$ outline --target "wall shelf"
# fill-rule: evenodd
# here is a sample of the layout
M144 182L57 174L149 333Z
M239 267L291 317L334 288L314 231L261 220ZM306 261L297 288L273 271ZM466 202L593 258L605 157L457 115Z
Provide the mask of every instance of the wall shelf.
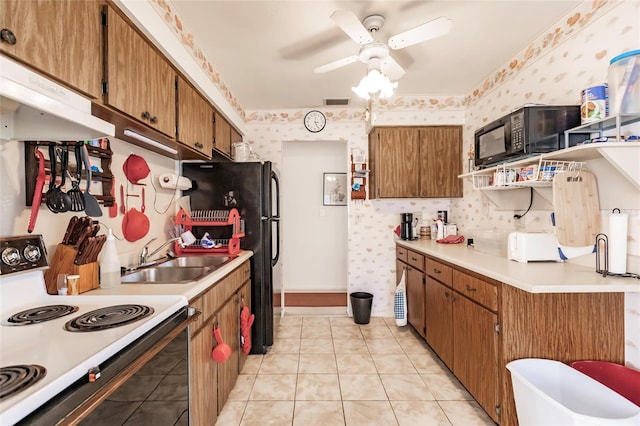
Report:
M460 175L459 178L472 179L475 188L482 191L496 206L497 210L513 210L526 209L530 198L521 194L529 194L525 187L532 186L539 197L534 198L533 209L549 210L553 208L551 186L553 182L516 182L498 187L492 186L480 186L475 183L505 169L517 169L549 161L575 162L584 163L584 168L594 173L598 180L598 187L601 209L609 209L616 208L637 210L640 195L640 141L628 142L602 142L586 144L496 166ZM581 131L606 125L619 119L615 117L607 120L576 128ZM640 116L626 119L625 124L640 121Z

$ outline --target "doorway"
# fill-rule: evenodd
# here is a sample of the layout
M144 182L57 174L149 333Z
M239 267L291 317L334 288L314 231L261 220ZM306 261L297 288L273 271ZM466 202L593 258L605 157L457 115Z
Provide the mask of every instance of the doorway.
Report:
M347 282L348 200L342 205L324 205L333 203L325 201L323 194L325 173L347 173L347 160L348 150L346 141L285 141L282 145L282 177L281 181L282 225L282 284L285 294L285 307L312 307L347 306ZM275 295L274 300L279 301L279 295ZM344 193L348 194L348 188L344 187Z

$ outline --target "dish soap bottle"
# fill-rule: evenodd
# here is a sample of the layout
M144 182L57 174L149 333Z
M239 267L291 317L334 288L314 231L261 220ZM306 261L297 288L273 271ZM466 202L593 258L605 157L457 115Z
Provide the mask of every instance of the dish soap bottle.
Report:
M115 244L115 237L114 237L111 229L109 227L109 233L104 246L100 259L100 288L112 288L121 284L121 266Z

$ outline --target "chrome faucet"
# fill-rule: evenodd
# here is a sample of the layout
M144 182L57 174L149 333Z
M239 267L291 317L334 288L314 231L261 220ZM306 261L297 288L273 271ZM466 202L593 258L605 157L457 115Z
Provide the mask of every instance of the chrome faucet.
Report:
M141 251L139 258L139 266L142 266L148 263L148 258L155 255L161 250L172 242L181 240L180 237L173 238L165 242L157 248L150 253L149 252L149 245L158 238L154 237L145 244Z

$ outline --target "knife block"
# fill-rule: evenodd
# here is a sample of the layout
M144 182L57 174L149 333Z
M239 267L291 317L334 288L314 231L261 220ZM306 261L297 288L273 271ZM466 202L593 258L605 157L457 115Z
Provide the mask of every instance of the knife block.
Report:
M58 244L53 257L50 263L51 267L45 271L45 281L48 294L58 295L57 286L57 278L58 274L79 275L80 277L77 282L77 294L92 290L99 287L99 262L94 262L82 265L76 265L74 261L78 252L73 246L62 244ZM68 294L72 295L71 288Z

